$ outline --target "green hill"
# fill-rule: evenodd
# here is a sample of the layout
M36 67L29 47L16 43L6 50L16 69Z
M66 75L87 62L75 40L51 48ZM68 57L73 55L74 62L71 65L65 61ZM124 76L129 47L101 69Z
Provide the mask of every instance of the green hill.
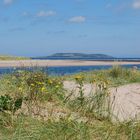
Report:
M102 54L91 54L77 53L57 53L53 54L49 56L37 57L37 59L78 59L76 60L81 59L113 59L114 57L108 55Z

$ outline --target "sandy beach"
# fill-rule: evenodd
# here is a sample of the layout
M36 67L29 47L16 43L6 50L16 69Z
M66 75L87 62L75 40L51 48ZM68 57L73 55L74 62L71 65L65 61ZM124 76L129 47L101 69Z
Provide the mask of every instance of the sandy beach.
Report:
M1 69L3 67L29 67L38 66L45 67L49 66L47 67L60 66L89 66L104 65L126 65L131 64L135 65L140 64L140 62L119 62L103 61L85 61L69 60L17 60L19 61L15 60L11 60L13 61L0 61L0 65Z

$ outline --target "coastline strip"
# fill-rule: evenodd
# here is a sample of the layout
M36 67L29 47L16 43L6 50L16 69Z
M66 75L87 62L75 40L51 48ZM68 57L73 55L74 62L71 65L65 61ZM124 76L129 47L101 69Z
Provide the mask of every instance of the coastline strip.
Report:
M0 68L9 67L36 67L34 66L41 67L45 67L62 66L100 66L104 65L102 66L113 65L111 66L116 65L140 65L140 62L136 62L122 61L123 62L119 61L118 62L116 61L90 61L74 60L12 60L10 61L0 61Z

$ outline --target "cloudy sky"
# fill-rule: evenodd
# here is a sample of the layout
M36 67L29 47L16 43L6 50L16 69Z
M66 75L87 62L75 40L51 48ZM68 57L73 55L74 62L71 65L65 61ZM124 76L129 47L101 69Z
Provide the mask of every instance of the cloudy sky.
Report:
M140 57L140 0L0 0L0 54L16 55L29 56L42 56L58 52L73 52L96 53L102 53L120 57Z

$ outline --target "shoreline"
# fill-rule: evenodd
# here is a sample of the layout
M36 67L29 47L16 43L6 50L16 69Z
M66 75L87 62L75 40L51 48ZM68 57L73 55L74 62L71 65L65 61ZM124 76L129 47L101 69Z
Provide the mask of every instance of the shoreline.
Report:
M115 61L91 61L75 60L5 60L7 61L0 60L0 68L15 67L36 67L34 66L41 67L58 67L63 66L61 67L66 66L106 66L111 65L109 66L118 65L140 65L140 62L124 61L117 61L119 62Z

